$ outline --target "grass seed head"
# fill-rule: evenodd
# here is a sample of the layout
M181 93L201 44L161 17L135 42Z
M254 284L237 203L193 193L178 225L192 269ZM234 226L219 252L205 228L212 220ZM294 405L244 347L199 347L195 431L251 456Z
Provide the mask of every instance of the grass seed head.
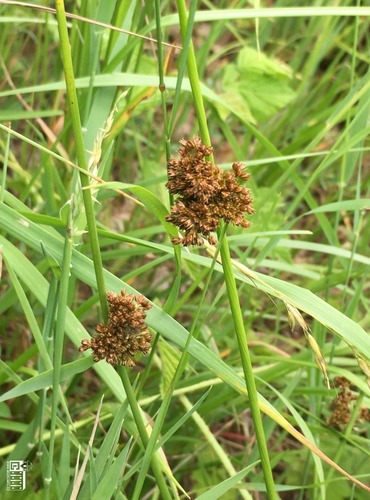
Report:
M132 367L136 364L133 359L137 353L146 354L150 351L151 343L151 335L145 322L146 312L151 306L149 302L145 297L127 294L123 289L119 295L113 292L107 292L107 298L109 306L108 324L99 323L96 328L97 335L90 340L82 340L79 350L84 352L88 349L92 349L94 356L94 361L97 362L104 359L109 363L113 365L123 365Z
M250 176L244 170L244 165L238 161L234 163L231 171L225 172L206 159L214 149L203 144L197 135L193 140L180 140L179 160L170 159L168 163L168 181L166 185L172 195L178 195L169 215L166 219L184 232L184 236L171 239L174 244L191 245L201 245L205 237L210 244L215 244L216 240L211 234L217 230L221 218L228 223L247 228L250 224L245 218L245 213L250 214L254 213L250 190L239 184Z

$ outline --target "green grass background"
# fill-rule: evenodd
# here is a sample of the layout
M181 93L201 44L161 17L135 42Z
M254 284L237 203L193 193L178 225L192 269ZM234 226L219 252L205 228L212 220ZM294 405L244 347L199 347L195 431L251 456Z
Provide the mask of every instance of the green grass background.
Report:
M59 15L45 10L46 2L25 6L0 4L0 100L0 157L2 164L0 203L1 284L0 441L2 498L14 498L6 489L6 461L13 459L31 460L34 466L27 474L27 490L18 498L266 498L367 498L369 493L337 471L333 464L369 485L369 424L363 414L370 404L368 380L370 372L369 313L369 112L370 92L369 53L369 7L349 2L271 2L190 2L188 20L183 2L92 2L66 2L67 19L60 1L54 3ZM165 187L167 159L177 154L178 140L199 134L213 145L215 162L227 170L236 159L247 164L256 212L249 230L227 227L224 246L182 249L170 243L177 230L164 220L172 202ZM94 365L90 353L78 353L81 340L93 334L96 324L106 317L105 290L140 292L153 302L147 318L154 339L152 352L131 370L117 370L103 361ZM339 375L349 380L356 399L351 404L349 422L336 429L328 425L337 389L329 388L319 364L322 355L330 382ZM261 454L261 439L267 442L268 455ZM307 329L291 324L291 315Z

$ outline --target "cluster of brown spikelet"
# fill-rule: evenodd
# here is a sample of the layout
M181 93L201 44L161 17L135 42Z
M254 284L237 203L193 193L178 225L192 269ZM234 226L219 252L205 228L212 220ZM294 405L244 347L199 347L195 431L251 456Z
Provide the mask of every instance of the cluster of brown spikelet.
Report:
M348 424L351 418L351 403L359 398L358 396L352 393L350 389L351 385L350 381L343 377L335 377L335 386L339 389L338 394L331 404L332 413L330 417L327 421L328 424L333 427L339 429L344 425ZM370 411L366 408L361 408L358 418L361 421L370 421Z
M233 163L232 170L226 172L205 159L212 153L213 149L202 144L200 138L196 136L193 140L180 140L179 160L169 159L168 176L169 180L166 185L171 193L178 196L167 220L172 223L185 233L184 237L173 238L172 243L186 245L202 245L204 236L210 244L215 244L216 239L210 234L218 229L220 219L247 228L251 224L244 218L245 213L250 214L254 213L250 190L241 185L239 181L246 181L250 175L243 171L244 165L239 162Z
M149 302L145 297L127 294L123 289L119 295L112 292L107 292L107 298L109 305L109 313L108 324L99 323L96 328L97 335L90 340L83 340L79 351L85 351L92 348L94 355L94 361L99 361L104 359L109 363L113 365L123 365L131 367L135 365L133 359L137 353L147 354L151 346L151 335L145 322L146 315L145 311L151 308Z

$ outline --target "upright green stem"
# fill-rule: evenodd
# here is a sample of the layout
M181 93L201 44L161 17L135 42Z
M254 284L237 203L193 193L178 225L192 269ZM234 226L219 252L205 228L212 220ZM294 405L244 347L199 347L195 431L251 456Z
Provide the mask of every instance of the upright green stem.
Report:
M160 0L155 0L156 27L158 63L159 83L159 88L161 93L162 111L163 121L164 125L166 154L166 163L168 164L170 157L170 139L171 131L169 125L169 121L167 116L166 89L164 78L164 62L162 40L161 17ZM169 313L170 313L177 301L181 283L181 253L179 247L174 244L174 250L176 269L175 278L166 302L164 306L164 310ZM169 202L171 206L173 203L173 196L169 191Z
M126 366L120 369L120 374L131 410L144 448L146 449L148 445L149 439L138 404L129 379ZM155 476L162 500L171 500L171 495L162 473L161 467L157 453L156 452L151 455L151 464L154 475Z
M268 499L273 499L277 498L268 452L261 416L255 380L245 332L243 319L238 296L235 278L233 272L227 237L224 237L220 243L221 247L220 252L227 290L238 343L249 399L252 414L265 482ZM191 85L202 141L207 145L211 145L210 137L208 127L198 73L194 49L190 43L188 57L188 74ZM187 16L185 0L177 0L177 4L180 20L181 32L183 39L186 32L187 20Z
M68 293L70 275L70 271L72 248L72 241L70 231L70 220L68 220L68 225L66 229L65 241L63 255L63 262L61 272L60 289L53 349L53 386L50 431L50 438L49 453L47 471L45 477L46 495L48 498L49 492L49 488L52 478L52 471L54 460L55 434L57 419L57 412L59 401L59 394L61 370L64 340L65 324L67 311Z
M60 44L61 55L63 64L68 99L71 115L78 165L85 170L88 170L87 162L83 137L73 69L71 51L68 34L64 4L64 0L56 0L56 7ZM88 176L80 171L80 177L87 224L93 261L95 272L98 291L104 323L108 321L108 309L101 256L97 232L92 194L89 188L90 182Z
M247 388L251 412L254 424L257 442L261 460L262 467L264 475L267 494L269 499L273 499L277 498L268 452L258 399L258 395L246 335L235 279L233 272L228 242L227 238L223 238L220 251L229 301L230 306L234 322L234 325L238 343L239 351Z
M132 500L139 500L147 471L149 466L149 462L148 458L152 456L155 451L155 449L159 435L163 426L172 398L174 390L184 371L188 361L188 349L194 334L209 285L217 259L218 253L216 250L211 267L208 271L208 277L202 292L197 309L192 322L192 325L179 362L172 380L167 388L166 393L160 406L150 438L146 447L144 458L135 486L135 488L132 496Z

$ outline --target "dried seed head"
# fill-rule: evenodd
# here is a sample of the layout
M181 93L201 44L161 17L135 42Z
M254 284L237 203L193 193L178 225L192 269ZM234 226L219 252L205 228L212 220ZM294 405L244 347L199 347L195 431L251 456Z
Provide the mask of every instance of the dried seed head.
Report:
M311 333L308 325L305 321L298 309L293 305L286 302L285 304L287 309L288 315L288 319L291 330L294 331L296 325L298 325L302 330L312 350L315 357L316 362L324 377L326 384L330 390L330 383L327 372L326 367L326 363L319 346L317 342Z
M232 171L225 172L205 158L212 153L213 149L202 144L200 139L197 135L193 140L180 140L179 160L170 159L168 163L168 181L166 185L170 192L178 197L167 219L186 234L181 238L172 238L173 244L193 245L201 245L205 237L211 244L215 244L216 240L210 233L217 230L220 219L247 228L250 224L244 217L245 212L251 215L254 211L250 194L250 190L239 184L239 180L246 181L250 175L243 171L245 165L236 161L232 166Z
M351 416L351 403L359 397L353 394L349 389L351 384L348 380L343 377L335 377L335 385L339 390L338 394L331 404L332 413L330 417L327 421L328 424L333 427L339 429L344 425L346 425L349 423Z
M98 362L104 358L108 363L115 365L121 364L131 367L135 365L133 359L137 353L147 354L151 346L151 335L145 323L146 312L151 306L149 302L145 297L127 294L123 289L119 295L112 292L108 292L107 297L109 308L108 324L99 323L96 328L97 335L90 340L82 340L79 350L84 352L88 349L92 349L94 354L94 361Z

